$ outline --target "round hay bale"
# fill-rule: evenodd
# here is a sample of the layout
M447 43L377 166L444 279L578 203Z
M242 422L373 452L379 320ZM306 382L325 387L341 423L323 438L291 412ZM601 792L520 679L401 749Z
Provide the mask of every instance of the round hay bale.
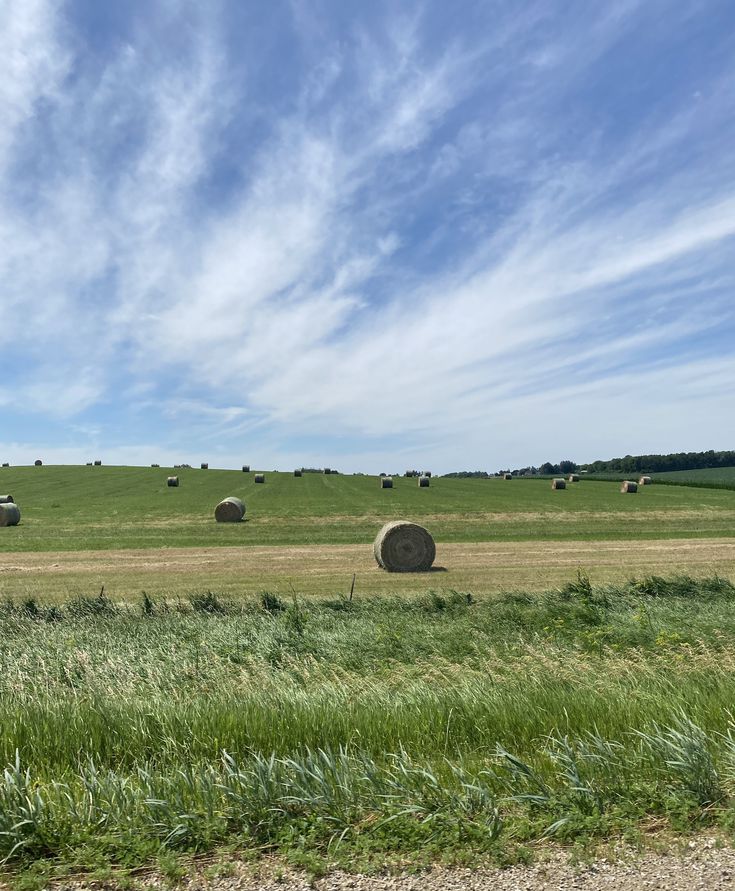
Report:
M554 490L561 490L566 488L566 480L559 478L557 479L553 479L551 488Z
M331 473L331 469L329 467L325 467L324 469L323 467L323 473L324 475L328 475Z
M513 478L512 474L510 473L504 473L503 476L504 480L512 480Z
M0 495L0 504L9 503L14 503L14 499L12 495L8 494L4 495Z
M242 521L246 510L245 505L238 497L231 496L222 500L215 508L215 518L217 522L238 522Z
M204 462L200 464L200 469L205 470L209 468L209 467L208 463Z
M294 472L294 477L302 477L302 470L298 469L295 469Z
M624 481L620 489L621 493L636 493L638 489L638 484L634 481Z
M418 479L418 487L430 487L430 478L426 476L420 476Z
M569 475L568 480L570 482L579 482L580 478L579 474L574 474L574 473Z
M641 476L638 482L639 485L643 486L652 484L652 478L649 476Z
M94 466L100 466L102 465L102 461L98 459L94 461Z
M34 463L34 466L42 466L42 462L43 463L41 459L36 459Z
M4 462L2 465L3 468L9 467L10 466L8 462Z
M420 525L405 521L394 521L384 525L377 535L374 544L374 554L377 562L384 569L390 572L417 572L428 571L434 562L436 551L434 540L428 531Z
M393 488L393 482L392 477L384 476L386 477L381 477L380 481L382 490L383 489Z
M247 473L251 472L250 471L250 466L248 465L243 465L242 468L242 472Z
M18 507L15 503L9 502L11 503L0 503L0 527L17 526L20 521L21 515Z
M179 487L179 476L169 476L167 479L167 487Z
M256 473L254 476L254 481L255 483L259 483L261 484L265 482L265 475L261 473Z
M152 468L158 468L161 466L157 463L154 463L150 465Z

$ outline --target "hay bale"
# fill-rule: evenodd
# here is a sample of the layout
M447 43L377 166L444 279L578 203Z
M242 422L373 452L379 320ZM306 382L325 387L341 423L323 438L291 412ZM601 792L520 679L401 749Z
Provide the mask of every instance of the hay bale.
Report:
M0 503L0 527L17 526L20 521L21 516L19 508L15 503L10 502L8 503Z
M418 487L430 487L430 478L426 476L420 476L418 479Z
M261 484L265 482L265 478L264 474L260 473L256 473L254 476L254 482L257 483L261 483Z
M294 477L302 477L302 470L298 469L295 469L294 472Z
M380 478L381 488L384 489L393 488L393 482L392 477L385 476Z
M513 478L512 474L510 473L504 473L503 476L504 480L512 480Z
M3 468L9 467L10 466L8 462L4 462L2 465Z
M9 503L14 503L14 499L12 495L8 494L4 495L0 495L0 504Z
M243 465L242 468L242 472L247 473L251 472L250 471L250 466L248 465Z
M394 521L383 526L374 541L374 554L377 562L384 569L390 572L415 572L428 571L434 562L436 551L434 540L428 531L420 525L405 521Z
M86 466L93 466L93 462L89 461L91 462L86 462Z
M629 481L625 480L620 489L621 493L636 493L638 489L638 484L633 481Z
M639 485L643 486L652 484L652 478L649 476L641 476L638 482Z
M42 466L42 462L43 463L41 459L36 459L34 463L34 466Z
M323 467L323 473L324 475L328 475L331 473L331 469L329 467L325 467L324 469Z
M100 466L102 465L102 461L98 459L94 461L94 466Z
M245 504L237 497L231 496L222 500L215 508L215 518L217 522L241 522L246 512Z
M179 487L179 476L169 476L167 479L167 487Z
M580 478L579 474L574 473L569 475L568 480L570 482L579 482Z
M200 469L205 470L209 468L209 464L204 462L200 464Z
M559 478L555 478L552 482L551 488L554 490L561 490L566 488L566 480Z
M150 465L152 466L150 467L154 468L158 468L161 466L157 463L154 463Z

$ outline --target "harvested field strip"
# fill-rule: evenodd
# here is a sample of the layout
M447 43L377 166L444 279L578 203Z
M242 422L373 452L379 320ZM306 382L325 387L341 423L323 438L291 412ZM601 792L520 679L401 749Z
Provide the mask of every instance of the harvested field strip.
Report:
M735 538L650 540L632 544L619 541L539 542L531 546L524 542L439 543L433 573L389 575L377 568L370 545L126 550L115 551L0 554L0 597L40 596L64 599L78 594L98 591L103 584L111 597L137 596L142 590L167 596L184 596L195 591L213 590L232 596L254 595L265 590L321 595L334 594L347 590L355 572L357 594L415 592L430 588L472 590L476 595L507 590L536 590L569 581L581 567L595 583L622 582L634 574L680 572L704 575L716 572L735 581Z

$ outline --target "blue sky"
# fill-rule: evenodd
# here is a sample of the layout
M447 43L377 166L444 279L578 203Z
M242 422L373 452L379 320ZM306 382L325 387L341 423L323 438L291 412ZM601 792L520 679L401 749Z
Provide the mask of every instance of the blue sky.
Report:
M569 458L581 461L630 453L735 448L735 7L730 0L581 2L239 2L0 0L0 460L60 462L249 464L264 468L329 465L346 471L488 469Z

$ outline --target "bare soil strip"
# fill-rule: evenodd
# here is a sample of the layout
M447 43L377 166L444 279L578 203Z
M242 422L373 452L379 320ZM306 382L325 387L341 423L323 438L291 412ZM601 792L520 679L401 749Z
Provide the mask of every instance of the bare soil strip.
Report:
M540 590L568 581L581 569L596 583L622 581L634 575L685 573L701 576L716 573L735 580L735 538L649 540L634 542L619 541L447 543L438 545L434 570L428 573L390 574L377 568L370 545L339 545L191 548L66 552L0 553L0 596L66 597L89 592L104 584L110 596L133 596L143 590L174 596L207 589L229 594L250 594L267 591L330 595L348 589L355 572L357 593L378 593L457 589L480 594L508 590Z

